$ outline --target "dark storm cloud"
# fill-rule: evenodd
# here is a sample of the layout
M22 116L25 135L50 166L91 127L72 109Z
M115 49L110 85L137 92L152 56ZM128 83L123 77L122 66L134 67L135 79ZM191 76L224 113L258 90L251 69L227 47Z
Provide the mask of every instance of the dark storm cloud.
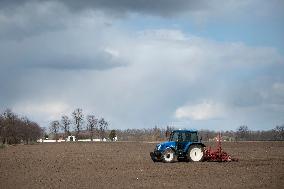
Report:
M26 2L33 1L31 0L1 0L0 3L0 9L6 9L13 8L17 6L20 6L26 3Z
M276 0L267 2L260 2L256 0L244 1L224 1L214 0L210 1L202 0L0 0L0 9L12 12L14 8L33 4L50 4L62 5L68 9L73 13L88 10L102 11L108 13L106 14L123 15L129 13L137 13L168 17L169 16L181 15L184 13L193 13L197 12L200 18L204 12L209 17L220 14L223 17L239 16L241 15L246 16L257 13L264 14L264 15L272 13L276 15L280 12L283 16L283 1ZM259 9L255 9L255 4L259 5ZM230 15L233 10L234 14Z
M42 1L25 0L21 1L0 1L0 40L21 40L25 38L33 36L49 31L53 31L58 30L65 29L67 24L73 19L72 15L68 13L67 9L63 6L59 4L53 3L50 1Z
M91 8L96 9L102 9L109 10L122 13L127 12L132 12L147 13L157 15L171 15L182 12L186 11L202 9L205 5L204 1L181 0L138 0L132 1L134 0L118 0L120 1L114 0L87 0L82 3L82 1L72 0L65 0L64 4L74 10L87 9Z
M51 2L62 3L67 7L74 11L79 11L87 9L102 10L109 11L121 14L129 12L147 13L147 14L167 16L177 14L188 11L200 10L208 7L208 2L201 0L197 1L191 0L154 0L156 1L150 0L80 0L82 1L74 0L48 0L44 1L36 0L18 0L12 1L8 0L4 0L0 2L0 6L3 9L9 9L29 3L47 2Z

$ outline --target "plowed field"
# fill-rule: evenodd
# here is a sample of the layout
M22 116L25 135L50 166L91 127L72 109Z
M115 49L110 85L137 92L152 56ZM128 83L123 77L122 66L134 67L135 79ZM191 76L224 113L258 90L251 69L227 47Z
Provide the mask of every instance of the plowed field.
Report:
M201 162L195 163L189 162L182 162L166 164L164 163L153 163L148 153L153 150L156 145L152 143L132 142L107 142L103 143L97 142L92 143L61 143L9 146L0 150L0 189L11 188L110 188L216 188L284 188L284 142L251 142L223 143L223 149L234 157L239 158L239 162L222 163L212 162Z

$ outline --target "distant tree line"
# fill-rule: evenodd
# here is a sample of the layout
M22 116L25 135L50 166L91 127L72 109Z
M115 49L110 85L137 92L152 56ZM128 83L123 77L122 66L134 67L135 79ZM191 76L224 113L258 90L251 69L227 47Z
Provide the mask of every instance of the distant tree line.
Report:
M26 117L21 117L16 114L9 109L6 109L0 116L0 143L5 144L14 144L25 143L27 144L36 142L36 140L42 137L43 133L43 129L36 123L30 120Z
M166 128L161 128L157 126L156 126L153 128L134 129L116 130L116 132L119 139L119 140L126 141L159 141L166 140L170 135L171 131L175 129L175 128L171 126L167 126Z
M279 141L283 141L284 139L284 124L280 126L277 126L273 129L265 131L254 131L249 129L248 126L244 125L239 127L236 132L236 140L239 141L245 140L248 141L255 141L268 140Z
M90 138L92 142L95 137L98 138L103 139L107 137L107 133L112 141L115 136L116 136L116 131L114 130L111 132L107 130L109 125L109 123L103 118L99 118L92 114L87 115L85 120L85 115L83 114L83 110L79 108L76 108L72 113L70 117L66 115L61 116L61 120L56 120L51 122L49 128L50 133L52 134L54 139L56 140L60 137L64 138L66 140L67 136L73 134L75 135L76 139L81 139Z
M77 139L91 138L92 141L95 138L103 139L108 137L111 141L117 136L121 141L160 141L167 140L172 130L177 129L173 126L160 127L156 126L152 128L142 129L108 130L109 123L103 118L99 118L92 114L85 116L79 107L72 112L71 116L63 115L60 120L55 120L50 123L49 130L53 137L56 141L60 137L66 139L68 135L74 134ZM38 139L44 137L42 136L48 137L47 133L44 133L44 129L42 128L36 123L30 120L26 117L21 117L13 112L9 108L0 114L0 143L5 144L33 143ZM232 141L284 141L284 124L277 126L273 129L267 130L251 130L248 126L244 125L239 126L236 130L225 131L221 131L223 140ZM208 141L213 140L219 132L210 130L199 130L199 135L203 141Z
M276 127L274 129L262 131L260 130L256 131L250 130L248 126L244 125L240 126L234 132L233 130L229 131L221 131L222 139L228 141L284 141L284 124ZM172 130L177 129L173 126L168 126L165 128L160 128L156 126L154 128L142 129L133 129L117 130L117 133L119 140L132 141L162 141L168 139ZM199 130L199 135L203 141L209 141L213 140L218 135L219 131L205 130Z
M239 126L235 131L231 130L232 131L223 131L221 132L222 138L223 140L230 141L283 141L284 139L284 124L281 126L277 126L273 129L267 130L250 130L248 126L244 125ZM213 138L217 136L218 132L214 131L206 130L202 130L201 129L200 134L202 136L203 140L208 141Z

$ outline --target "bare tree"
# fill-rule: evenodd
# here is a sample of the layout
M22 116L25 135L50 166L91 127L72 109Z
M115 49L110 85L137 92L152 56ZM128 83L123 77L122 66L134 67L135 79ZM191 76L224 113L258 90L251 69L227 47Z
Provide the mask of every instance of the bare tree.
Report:
M281 126L276 126L273 130L275 134L275 140L284 140L284 124Z
M237 140L248 140L249 138L249 130L248 126L244 125L240 126L237 130L236 134Z
M71 121L68 116L64 115L61 117L61 128L63 129L64 133L64 138L66 142L67 138L67 137L70 133L70 127Z
M24 140L26 144L28 144L32 137L32 130L31 126L32 124L30 120L26 117L24 117L23 119L22 117L23 124L22 122L22 126L23 140Z
M31 121L27 118L26 117L22 118L17 115L14 113L9 109L6 109L0 116L0 138L2 143L13 144L21 143L23 141L28 144L30 142L35 142L41 136L42 132L42 130L37 123Z
M27 126L29 131L30 131L28 136L29 136L27 140L25 141L29 141L27 143L31 142L35 142L37 139L41 138L42 134L43 136L43 131L41 127L36 123L32 121L30 121Z
M88 121L87 126L88 130L90 131L91 141L93 141L94 132L98 129L98 124L97 126L98 122L98 118L97 120L94 115L88 115L87 118L87 123Z
M99 134L102 141L105 137L105 131L107 130L108 126L108 122L103 119L105 118L101 118L98 122L99 132Z
M17 115L10 110L11 109L6 109L2 115L1 114L2 120L2 124L3 124L1 133L2 143L5 144L5 143L10 144L16 144L21 142L21 137L20 124L21 124L20 120Z
M5 144L5 126L6 128L5 120L3 114L1 114L0 117L0 142L3 144Z
M76 140L78 140L78 137L81 130L82 129L83 121L84 115L83 117L82 109L78 108L72 113L72 115L74 120L75 126L76 136Z
M42 143L44 139L45 141L45 139L49 137L48 136L46 132L46 127L40 127L42 133L41 134Z
M58 138L58 134L60 126L60 125L59 121L52 121L50 125L50 132L54 134L56 142L57 142Z
M156 125L153 129L153 140L158 141L160 138L161 133L161 129L157 127L159 126Z
M0 116L0 143L3 143L3 138L2 140L4 128L4 120L1 114Z
M174 129L175 128L171 126L167 126L166 129L165 134L166 138L169 138L171 133Z

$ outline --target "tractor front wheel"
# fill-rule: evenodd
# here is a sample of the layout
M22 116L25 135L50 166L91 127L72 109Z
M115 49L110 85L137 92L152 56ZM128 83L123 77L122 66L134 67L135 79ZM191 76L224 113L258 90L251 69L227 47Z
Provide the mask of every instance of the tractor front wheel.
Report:
M173 150L171 149L166 149L163 154L162 156L164 164L165 163L171 163L175 161L175 155Z
M203 161L204 157L204 150L202 146L200 145L192 145L189 149L188 154L188 158L190 161L197 162Z

